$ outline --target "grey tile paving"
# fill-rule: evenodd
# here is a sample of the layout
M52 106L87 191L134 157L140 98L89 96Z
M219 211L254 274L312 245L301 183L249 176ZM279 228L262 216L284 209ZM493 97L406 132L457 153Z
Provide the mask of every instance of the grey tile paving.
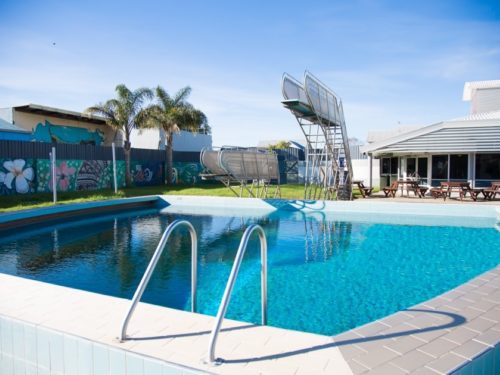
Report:
M384 346L396 352L401 355L416 349L426 344L424 341L418 339L411 336L404 336L395 339L391 342Z
M422 367L434 359L433 357L420 351L415 350L407 353L405 355L390 361L391 364L395 365L400 368L409 372L416 370L418 368Z
M472 340L467 342L462 345L455 347L452 351L452 353L456 354L470 360L478 356L490 348L489 346L480 342Z
M495 347L495 345L499 344L500 340L499 333L494 330L487 330L474 338L473 341L477 341L489 346L494 347Z
M434 370L430 369L426 367L422 367L422 368L417 369L411 373L413 374L411 375L435 375L439 373Z
M418 350L423 352L435 358L438 358L445 354L449 352L454 348L458 346L458 344L448 340L441 338L439 338L418 348Z
M478 335L477 331L470 330L463 326L461 327L457 327L447 334L443 336L443 338L456 343L460 345L472 339Z
M386 363L382 365L373 369L369 372L370 374L385 375L398 375L407 374L407 372L395 366L391 363Z
M493 321L479 317L477 318L472 320L467 323L467 328L471 330L477 331L478 333L483 332L485 332L496 324Z
M443 356L439 358L432 362L429 363L424 366L437 371L440 373L449 373L456 369L460 367L466 362L467 362L464 358L453 353L448 353Z
M354 361L368 368L372 369L397 357L399 357L397 353L389 349L383 347L376 350L372 350L369 352L353 358L353 362Z

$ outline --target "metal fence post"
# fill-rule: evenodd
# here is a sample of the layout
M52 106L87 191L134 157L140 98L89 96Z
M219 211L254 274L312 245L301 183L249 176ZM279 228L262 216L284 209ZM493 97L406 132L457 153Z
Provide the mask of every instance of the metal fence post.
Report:
M56 181L57 183L56 174L56 148L52 146L52 151L50 154L51 165L52 177L53 197L53 203L56 204L57 202L57 186Z
M116 164L116 155L115 148L115 144L113 141L112 146L112 151L113 165L113 169L114 187L114 193L117 194L117 183Z

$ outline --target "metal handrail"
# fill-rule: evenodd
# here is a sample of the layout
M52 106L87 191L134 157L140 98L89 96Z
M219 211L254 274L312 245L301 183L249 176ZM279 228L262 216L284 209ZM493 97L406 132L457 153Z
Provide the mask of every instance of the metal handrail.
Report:
M229 304L231 295L247 246L250 236L256 229L259 235L261 250L261 321L262 325L267 325L267 242L264 230L258 224L252 224L247 228L242 237L224 293L218 311L214 327L211 332L208 352L209 354L208 362L213 365L221 364L223 360L215 358L215 347L218 335Z
M166 244L173 230L179 226L186 225L190 233L191 239L191 251L192 255L191 264L191 308L192 312L196 312L197 263L197 237L196 232L191 223L185 220L175 220L167 227L161 238L150 262L145 272L133 297L129 308L122 323L119 339L122 342L126 340L126 331L132 315L140 299L162 254Z

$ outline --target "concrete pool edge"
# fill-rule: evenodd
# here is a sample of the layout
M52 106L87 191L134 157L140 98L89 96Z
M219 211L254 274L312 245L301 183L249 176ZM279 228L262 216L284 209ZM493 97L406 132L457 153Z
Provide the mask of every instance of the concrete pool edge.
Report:
M158 196L145 196L139 197L104 200L79 203L61 204L45 207L15 211L14 212L0 213L0 230L6 229L15 225L20 226L27 225L41 221L45 218L56 219L68 216L74 217L80 215L84 215L101 212L104 208L111 210L120 208L124 209L139 208L142 206L165 203L159 200Z
M191 374L193 370L210 373L227 374L239 373L245 375L260 373L276 374L293 373L306 373L313 368L315 373L352 374L337 347L326 348L319 356L304 352L310 347L331 345L331 337L264 326L260 326L226 319L219 337L216 354L226 360L221 366L212 366L204 363L209 340L209 334L214 321L213 317L143 303L139 305L128 332L132 339L120 344L116 339L121 321L130 301L122 299L21 278L0 273L0 305L1 339L2 357L12 362L30 362L29 365L40 364L42 368L56 374L71 373L61 369L61 358L55 357L56 368L50 368L52 362L47 357L49 350L40 344L50 340L38 340L30 352L31 357L34 350L40 351L41 359L35 362L21 357L27 352L15 349L19 341L27 342L27 338L17 340L11 326L3 326L6 320L15 320L14 325L24 322L40 329L60 332L73 338L78 337L109 351L124 350L137 361L144 361L143 356L172 365L184 366L183 374ZM97 364L92 363L93 357L87 352L92 350L83 342L90 363L86 366L103 368L102 360ZM133 374L146 374L145 370L139 370L135 362ZM106 362L109 370L111 356L108 352ZM17 336L22 335L25 330L18 327ZM65 353L65 347L53 353ZM53 341L61 341L53 337ZM92 370L84 373L92 374Z
M360 214L410 215L415 216L440 217L452 217L457 215L469 218L480 218L494 220L497 224L500 220L500 205L482 205L469 202L465 205L460 203L443 205L431 203L422 203L418 204L387 201L377 201L369 202L365 200L345 201L318 201L275 199L245 198L202 196L162 195L150 195L137 197L113 199L78 203L58 204L53 206L0 213L0 226L8 222L49 215L54 215L88 210L102 207L111 208L130 204L153 203L159 206L165 207L170 205L188 208L206 208L243 209L258 211L264 213L279 210L312 213L316 212Z

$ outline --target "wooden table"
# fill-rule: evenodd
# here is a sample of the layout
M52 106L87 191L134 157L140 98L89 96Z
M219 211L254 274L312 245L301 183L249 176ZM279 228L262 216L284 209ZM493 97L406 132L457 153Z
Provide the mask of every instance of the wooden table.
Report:
M498 194L500 195L500 182L495 182L491 184L491 187L482 189L482 192L485 198L485 200L491 200L495 198L497 193Z
M444 181L446 182L441 182L441 187L442 187L444 191L446 188L446 192L449 198L450 197L453 190L458 190L461 202L468 192L472 191L471 187L469 182ZM477 193L476 195L476 200L477 198Z
M368 196L370 196L373 190L373 188L368 188L364 186L364 181L362 180L353 180L352 183L352 185L356 185L356 186L359 190L363 198L365 198Z
M410 190L414 192L415 196L421 197L421 193L419 187L419 181L415 180L404 180L400 179L402 180L397 180L398 186L399 187L401 187L401 196L405 195L404 194L404 188L406 188L407 194L407 196L409 196L409 192Z

